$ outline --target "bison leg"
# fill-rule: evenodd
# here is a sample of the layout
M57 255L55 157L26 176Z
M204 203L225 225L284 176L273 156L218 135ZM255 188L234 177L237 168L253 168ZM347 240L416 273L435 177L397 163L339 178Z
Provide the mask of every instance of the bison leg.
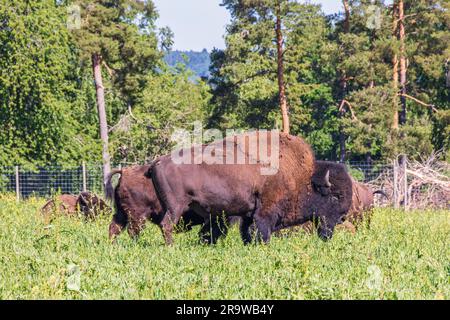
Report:
M137 218L139 219L132 218L130 217L127 231L128 231L129 236L134 239L138 239L137 238L142 230L145 228L145 224L146 222L145 218Z
M253 239L252 240L252 235L250 229L250 227L253 223L253 219L249 217L243 217L240 226L240 230L241 238L244 244L246 245L251 243Z
M118 210L113 216L112 220L109 226L109 239L112 241L116 240L115 239L122 231L126 226L128 222L128 219L126 214L125 214L120 210Z
M160 228L161 228L166 245L172 245L173 243L173 225L177 223L177 222L172 221L171 215L169 211L167 211L164 216L160 224Z
M223 236L224 238L228 232L228 224L225 217L218 216L214 216L207 220L201 229L199 234L202 241L208 244L216 244L218 239Z
M264 243L268 243L270 240L272 229L272 222L270 218L271 217L266 217L258 214L254 216L254 218L255 223L257 232L256 233L256 241L261 241Z

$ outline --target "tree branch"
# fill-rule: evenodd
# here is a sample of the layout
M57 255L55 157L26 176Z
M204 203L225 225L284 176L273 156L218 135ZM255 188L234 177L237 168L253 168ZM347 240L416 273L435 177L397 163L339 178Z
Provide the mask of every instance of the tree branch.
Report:
M341 114L344 110L344 107L346 104L351 113L352 120L358 120L355 114L352 106L347 100L343 99L339 107L339 112L341 112Z
M406 98L410 99L418 103L419 104L430 108L432 111L436 112L440 111L432 104L428 104L418 99L407 94L405 94L399 93L398 96L402 96Z

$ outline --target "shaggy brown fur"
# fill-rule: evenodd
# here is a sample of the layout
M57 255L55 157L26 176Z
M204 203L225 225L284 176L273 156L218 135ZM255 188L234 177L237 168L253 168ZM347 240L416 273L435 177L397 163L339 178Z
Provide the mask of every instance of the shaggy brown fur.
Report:
M89 218L94 218L103 213L110 214L112 210L111 209L102 198L93 193L89 192L81 192L78 198L78 205L80 210L83 215Z
M47 215L58 210L59 212L67 214L77 214L77 208L78 196L68 194L64 194L56 197L56 198L48 200L41 209L42 214Z
M280 133L279 169L275 175L261 175L261 169L264 165L260 162L251 164L247 150L245 150L246 164L207 164L203 162L199 164L174 164L170 155L162 157L152 164L149 173L154 183L158 197L166 212L164 219L176 223L181 215L189 209L193 209L199 214L205 217L224 213L231 216L238 216L242 217L241 234L244 244L251 241L249 227L254 222L260 239L265 242L269 241L272 232L286 227L300 224L316 218L320 220L319 235L326 240L331 237L335 224L341 221L341 217L348 209L351 202L339 204L340 197L347 197L341 195L341 190L336 189L332 195L325 197L313 191L311 180L314 169L314 157L310 146L300 138ZM164 232L166 243L172 243L171 223L167 223ZM214 144L225 146L225 139ZM241 148L234 139L234 149ZM194 153L193 148L182 151ZM336 180L341 178L337 172ZM261 133L258 132L258 140Z
M107 194L107 198L111 199L114 195L115 213L109 227L109 235L110 239L114 239L126 226L130 236L134 238L144 229L146 221L150 221L163 229L163 210L157 197L155 191L152 181L144 175L149 170L149 165L137 166L112 171L107 180L106 186ZM178 229L189 230L195 225L203 224L205 220L189 210L183 217L183 221L179 223ZM112 185L112 177L116 174L121 174L118 184L114 190Z
M42 214L48 219L51 213L59 211L59 213L62 213L70 215L74 215L80 213L88 218L94 218L103 212L110 212L111 209L106 204L103 199L94 194L90 192L82 192L78 195L74 195L66 194L60 195L53 199L48 200L44 206L41 209Z
M369 224L374 204L374 194L379 193L386 196L381 190L373 191L370 187L358 182L351 178L350 183L345 183L351 186L351 205L349 208L345 218L346 222L343 226L349 231L354 232L359 224L365 219ZM333 180L335 176L331 175L329 181L323 178L327 172L333 173L336 164L332 162L322 161L316 161L316 171L313 178L313 184L316 190L323 195L327 195L329 192L328 186L330 181L332 186L340 185L343 186L343 184Z
M387 197L385 193L381 190L374 191L371 187L363 184L354 180L352 182L352 205L345 219L356 226L356 227L365 221L369 225L373 213L374 203L374 195L378 193L386 197Z

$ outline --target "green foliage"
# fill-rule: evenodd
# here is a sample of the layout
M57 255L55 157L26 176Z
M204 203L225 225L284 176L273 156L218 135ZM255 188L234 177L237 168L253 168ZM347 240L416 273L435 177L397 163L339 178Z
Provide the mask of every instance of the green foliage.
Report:
M194 83L189 79L194 75L184 65L180 64L175 68L162 69L160 74L149 76L147 80L147 85L133 110L122 117L114 129L112 137L115 158L116 162L123 162L134 163L153 160L154 157L170 152L172 145L171 136L176 128L182 128L190 130L194 121L203 121L210 97L208 87L201 81Z
M233 17L226 36L226 48L223 52L215 50L212 54L211 72L212 76L210 82L214 93L212 113L210 119L209 126L255 128L269 128L280 127L281 119L278 102L277 72L273 0L270 4L260 1L224 1L223 3L230 11ZM336 121L337 110L332 94L332 88L326 81L334 76L330 61L331 47L327 40L330 30L325 17L321 14L319 6L300 4L294 1L282 1L283 34L285 41L284 46L285 78L292 133L303 135L311 143L320 157L330 157L334 147L333 138L337 130Z
M158 49L158 40L155 30L154 20L158 17L152 1L122 0L109 1L99 0L93 1L75 0L66 2L73 5L79 5L81 10L81 27L72 31L73 38L80 53L80 58L87 67L91 67L92 54L97 54L101 56L115 88L125 100L124 106L133 105L139 97L141 90L146 86L146 75L157 70L161 57L161 53Z
M59 217L46 226L38 210L45 200L33 199L17 204L13 196L0 198L0 279L0 299L254 299L450 299L448 273L450 254L448 249L449 211L429 211L405 212L386 209L376 209L370 229L362 228L354 235L339 229L331 241L325 243L317 237L300 231L287 238L274 237L269 245L243 246L236 227L231 228L229 236L214 246L199 245L196 227L192 232L176 234L174 247L164 247L160 230L150 223L138 241L134 241L124 232L112 246L107 237L109 217L103 217L91 223L77 218Z
M91 56L95 52L103 56L102 68L112 157L115 161L142 162L169 150L171 133L174 127L189 127L194 120L203 120L208 128L281 128L281 119L278 98L275 28L276 0L224 0L222 5L230 11L232 19L225 34L226 48L208 53L169 51L173 43L173 32L167 27L157 30L155 24L158 14L152 1L123 0L5 1L0 1L0 165L73 165L85 160L93 162L101 159L95 89L93 85ZM319 159L337 159L339 151L339 132L341 128L346 137L347 160L386 160L405 152L411 157L425 156L433 150L443 150L443 155L450 155L450 89L446 84L446 72L450 67L450 17L448 1L440 0L405 1L406 46L408 69L407 94L435 107L434 109L407 98L407 123L397 130L392 129L394 115L398 110L398 88L392 86L392 57L400 51L399 41L392 35L392 7L381 1L374 2L381 10L380 28L372 28L368 22L373 12L373 0L350 0L350 31L345 33L343 15L325 16L317 6L290 0L280 0L284 48L285 80L292 133L307 138ZM67 29L67 5L79 5L81 10L81 29ZM340 113L339 108L342 98L348 102ZM342 88L343 78L348 87Z
M377 4L381 9L381 25L379 29L367 29L368 9L371 1L351 1L350 34L343 34L339 27L335 31L335 36L340 44L340 49L337 53L337 69L349 79L346 100L350 101L357 119L353 119L349 116L342 120L347 138L348 158L358 159L368 156L378 159L392 158L401 153L405 153L412 157L427 156L434 149L448 149L450 146L443 133L447 125L444 114L449 107L449 90L445 86L444 64L449 55L448 46L450 18L444 1L408 1L405 6L406 44L408 63L407 75L408 79L407 90L408 94L426 103L435 105L439 109L438 113L431 113L429 109L410 99L407 100L407 124L398 131L392 129L393 116L396 111L394 99L398 100L397 93L398 88L392 88L392 58L394 54L399 54L400 42L392 37L392 8L382 4Z
M283 0L281 4L283 22L285 77L292 133L306 137L320 158L337 159L339 126L346 135L347 158L352 160L371 159L388 159L405 152L412 157L429 154L433 149L449 150L448 131L449 88L445 88L445 62L449 55L449 23L448 3L444 1L426 1L408 2L406 8L407 41L408 69L408 94L425 102L436 106L439 110L436 114L409 98L408 102L407 124L399 130L392 129L394 114L398 112L398 88L393 88L392 83L393 72L392 57L399 52L399 42L392 34L392 8L381 1L374 1L379 10L379 25L370 23L375 12L373 0L350 1L349 33L344 31L344 17L340 15L325 17L316 6ZM267 128L280 127L280 114L277 101L276 52L274 26L274 11L278 0L224 0L223 5L231 12L232 20L227 29L225 50L212 52L211 74L210 84L213 90L212 111L208 126L222 127ZM340 117L338 109L343 98L350 103L342 105L344 114ZM342 89L342 82L346 82L346 88Z
M81 126L73 109L74 103L77 99L72 76L77 64L76 57L71 49L68 32L65 26L64 9L56 6L54 1L1 1L0 6L0 149L0 164L7 165L33 163L49 164L58 163L72 163L81 157L84 144L89 141L79 130ZM85 141L79 144L76 139Z

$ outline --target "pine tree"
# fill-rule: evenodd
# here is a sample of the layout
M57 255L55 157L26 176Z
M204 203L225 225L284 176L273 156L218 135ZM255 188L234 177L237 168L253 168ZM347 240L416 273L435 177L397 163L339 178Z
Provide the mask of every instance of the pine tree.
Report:
M222 3L230 11L232 18L226 37L226 47L224 51L217 50L212 53L211 72L212 76L210 82L214 92L213 102L213 112L208 126L255 128L267 128L280 127L294 134L302 133L307 136L314 130L322 130L319 134L309 136L322 152L329 154L329 149L332 144L332 133L335 129L332 125L328 125L327 115L334 117L336 106L332 112L328 107L331 102L331 90L324 80L330 78L329 57L330 51L326 44L328 28L325 18L321 13L318 6L300 4L295 1L245 1L229 0ZM317 115L318 119L312 119L312 114ZM290 111L288 120L287 113L282 110Z
M81 27L73 31L74 38L81 53L81 58L85 61L91 61L96 90L100 135L102 142L103 174L105 180L110 171L109 141L102 68L104 67L108 70L113 81L125 99L129 108L139 96L140 88L145 87L145 77L148 72L154 69L160 56L157 46L157 38L154 32L154 20L157 16L152 1L124 0L107 1L103 0L89 1L81 1L69 1L73 5L78 5L81 10Z

